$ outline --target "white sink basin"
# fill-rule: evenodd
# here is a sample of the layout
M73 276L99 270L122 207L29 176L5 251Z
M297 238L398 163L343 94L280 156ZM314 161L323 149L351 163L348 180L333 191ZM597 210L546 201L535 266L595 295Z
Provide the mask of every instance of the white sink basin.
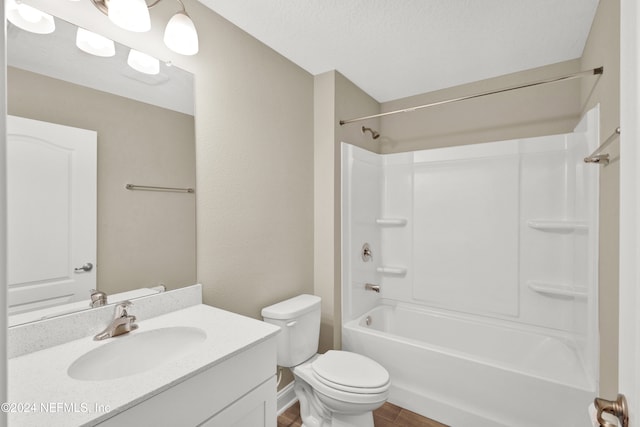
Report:
M203 330L193 327L169 327L140 332L139 330L119 337L111 338L111 342L86 353L74 361L68 369L68 376L78 380L108 380L132 375L146 371L166 362L189 354L206 339L206 334Z

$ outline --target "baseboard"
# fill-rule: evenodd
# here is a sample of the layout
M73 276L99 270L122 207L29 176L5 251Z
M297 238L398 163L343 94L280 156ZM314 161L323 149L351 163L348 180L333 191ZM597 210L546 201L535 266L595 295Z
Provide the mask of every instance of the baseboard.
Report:
M290 382L287 386L283 387L277 394L277 415L279 416L284 412L291 406L297 402L297 398L294 391L294 383Z

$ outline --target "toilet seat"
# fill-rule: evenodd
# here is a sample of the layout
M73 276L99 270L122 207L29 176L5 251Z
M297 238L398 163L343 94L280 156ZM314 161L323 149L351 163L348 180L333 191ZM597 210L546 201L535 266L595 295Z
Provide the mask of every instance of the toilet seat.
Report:
M349 388L342 386L343 390L337 388L335 383L331 384L327 381L323 379L313 371L312 363L304 363L293 368L293 372L297 382L299 380L307 383L316 394L326 396L331 399L344 403L359 405L381 404L387 399L390 383L380 388L376 389Z
M362 394L376 394L385 393L389 387L389 375L386 369L371 359L356 353L341 351L330 350L310 363L311 369L316 380L329 388L349 393Z

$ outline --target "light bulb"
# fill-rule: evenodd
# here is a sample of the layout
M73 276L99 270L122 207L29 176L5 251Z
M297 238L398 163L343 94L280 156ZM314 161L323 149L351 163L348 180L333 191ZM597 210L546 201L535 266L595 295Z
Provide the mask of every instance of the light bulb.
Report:
M127 61L128 65L139 72L147 74L154 75L159 73L159 60L147 54L131 49L129 53Z
M108 17L113 23L124 29L135 32L144 32L149 31L151 27L150 22L150 14L145 0L109 0L108 5Z
M178 12L168 21L164 34L164 42L168 48L177 53L184 55L193 55L197 53L199 49L198 37L196 29L194 24L190 17L184 12Z
M14 0L6 0L6 9L7 19L14 25L24 30L39 34L47 34L52 33L55 29L55 22L52 16L28 5L22 3L18 3Z
M78 28L76 38L76 44L78 48L90 54L102 57L110 57L115 55L115 43L111 40L101 35L89 31L83 28Z
M36 9L28 5L20 3L18 7L18 12L21 17L26 21L30 23L37 23L41 18L42 20L43 13Z

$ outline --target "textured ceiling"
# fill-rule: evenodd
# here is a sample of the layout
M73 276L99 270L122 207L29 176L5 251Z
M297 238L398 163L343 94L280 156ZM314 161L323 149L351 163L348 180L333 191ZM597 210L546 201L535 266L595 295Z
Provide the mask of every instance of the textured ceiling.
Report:
M198 0L208 7L314 75L336 69L377 100L382 102L581 57L599 0L277 0Z

